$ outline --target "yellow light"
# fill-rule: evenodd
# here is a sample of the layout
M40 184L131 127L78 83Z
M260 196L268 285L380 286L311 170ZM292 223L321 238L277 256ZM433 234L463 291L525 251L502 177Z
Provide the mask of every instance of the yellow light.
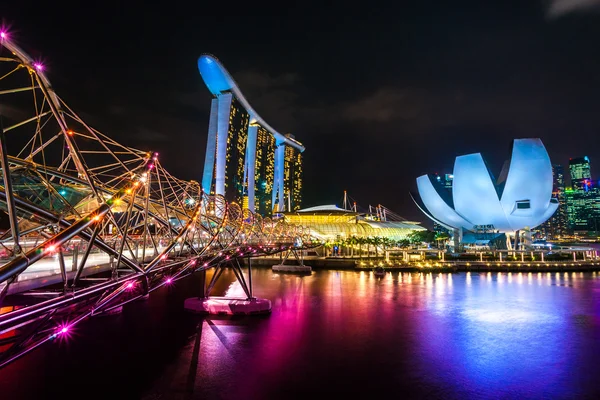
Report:
M99 215L97 215L93 217L93 221L99 221L101 218L101 216Z
M127 194L131 194L132 190L131 189L127 189L126 192Z

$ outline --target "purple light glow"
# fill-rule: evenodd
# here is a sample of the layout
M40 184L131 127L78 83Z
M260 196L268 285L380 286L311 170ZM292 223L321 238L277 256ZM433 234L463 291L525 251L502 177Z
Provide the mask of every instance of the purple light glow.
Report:
M133 288L134 284L135 283L131 282L127 284L126 288L129 289Z
M64 326L60 331L61 334L64 334L68 332L69 328L68 326Z
M166 284L171 284L172 282L172 278L170 277L166 279Z
M38 71L42 71L44 68L42 64L38 63L34 63L35 70L36 68Z
M7 33L3 31L1 31L0 34L0 38L3 39L7 38Z

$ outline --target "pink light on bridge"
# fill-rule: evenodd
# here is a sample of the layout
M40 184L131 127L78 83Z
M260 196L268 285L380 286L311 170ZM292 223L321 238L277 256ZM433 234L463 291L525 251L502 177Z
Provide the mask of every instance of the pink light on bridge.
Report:
M131 289L134 287L134 282L130 282L126 285L126 289L130 290Z
M171 277L169 277L165 280L166 284L171 284L173 281Z
M33 65L36 70L41 71L45 68L44 67L41 63L34 63Z
M6 32L2 31L0 31L0 38L2 39L6 39L8 36Z
M68 337L70 333L71 327L71 326L66 323L58 326L56 331L55 332L54 336L61 336Z

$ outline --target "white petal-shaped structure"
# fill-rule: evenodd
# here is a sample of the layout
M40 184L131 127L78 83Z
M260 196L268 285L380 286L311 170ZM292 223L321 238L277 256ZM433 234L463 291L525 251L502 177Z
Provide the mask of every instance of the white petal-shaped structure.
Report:
M449 227L463 227L466 229L471 229L472 225L447 204L438 193L433 185L429 175L424 175L417 178L417 185L423 204L432 216L439 222Z
M512 230L536 226L548 219L558 207L558 203L551 203L552 189L552 170L551 163L546 150L540 139L515 139L513 143L510 166L501 199L502 208L509 219ZM550 212L548 218L543 217Z
M476 153L457 157L454 166L451 198L440 194L449 189L436 186L437 182L430 176L424 175L417 178L417 184L420 200L413 198L421 210L434 221L451 228L461 228L472 231L476 225L492 225L494 230L502 232L512 232L525 228L534 228L549 219L558 207L558 201L552 198L552 166L547 152L540 139L533 139L514 139L513 144L510 165L501 182L495 182L480 153Z
M467 155L456 157L454 167L452 187L452 193L455 210L473 225L486 225L493 219L495 229L504 231L511 230L510 224L500 203L496 188L489 171L480 153L476 153Z

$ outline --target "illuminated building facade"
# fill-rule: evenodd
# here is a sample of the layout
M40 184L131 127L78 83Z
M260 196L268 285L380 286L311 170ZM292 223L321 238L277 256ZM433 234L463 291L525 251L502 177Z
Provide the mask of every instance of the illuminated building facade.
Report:
M210 114L207 147L202 178L202 189L207 193L222 195L229 201L236 202L246 208L264 215L269 215L286 210L295 210L301 205L302 173L302 152L306 148L291 135L283 135L275 130L260 117L252 108L229 73L216 58L210 55L202 55L198 61L198 68L206 85L213 95Z
M288 203L286 209L288 211L294 211L299 209L301 205L302 177L302 153L293 147L286 147L285 151L284 172L284 196Z
M480 153L472 154L456 157L454 167L451 194L431 175L424 175L417 178L418 196L412 196L417 205L430 219L454 232L456 246L463 230L474 232L481 232L515 233L523 229L528 230L538 226L550 218L558 208L558 200L552 197L553 187L552 167L546 150L540 139L514 139L510 162L502 171L498 180L494 179Z
M569 167L572 187L565 190L565 199L567 220L570 233L579 234L586 234L590 232L598 232L600 228L600 188L598 184L591 179L591 167L589 157L572 158L569 163Z
M574 158L570 159L569 164L569 168L571 180L571 185L574 191L586 191L591 184L591 173L590 162L589 157L585 156L580 158Z
M427 230L417 222L407 221L376 221L368 219L365 215L352 211L340 208L334 205L323 205L284 213L284 221L293 225L299 225L310 230L311 235L325 241L341 240L353 237L361 238L376 237L382 237L396 241L408 238L411 233Z
M547 239L559 239L568 234L568 230L567 200L565 190L565 182L564 169L562 165L554 164L552 165L553 181L553 198L557 199L559 203L558 209L548 221L541 225L539 230L542 236Z
M262 215L268 215L273 211L272 198L274 179L274 160L276 145L275 138L265 129L259 126L257 130L256 153L255 169L254 173L255 189L255 211Z
M229 126L227 135L227 139L225 161L225 197L229 200L234 201L241 204L245 190L245 184L246 150L248 134L249 115L234 97L232 99L229 116Z

